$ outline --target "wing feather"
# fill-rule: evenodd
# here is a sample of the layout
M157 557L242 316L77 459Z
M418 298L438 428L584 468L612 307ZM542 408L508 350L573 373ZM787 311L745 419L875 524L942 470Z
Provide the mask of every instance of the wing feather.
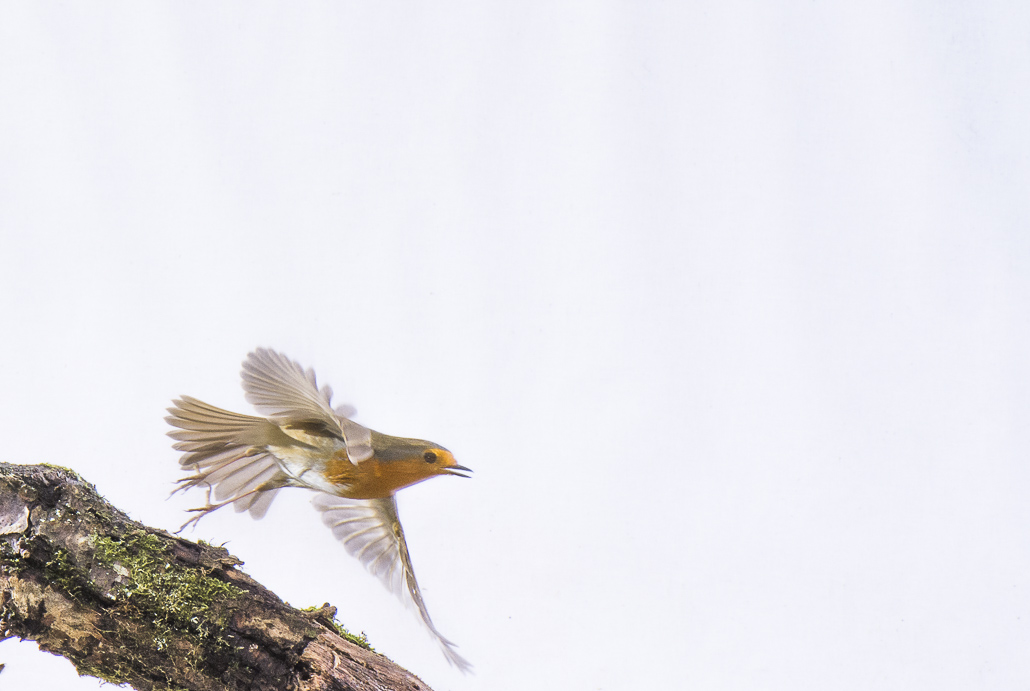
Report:
M345 439L349 459L356 464L372 457L371 431L348 418L355 413L351 406L341 406L334 410L331 403L332 391L328 385L319 388L313 369L305 370L300 364L273 350L258 348L246 357L241 374L247 400L262 413L281 423L298 425L310 430L312 421L316 421L328 434Z
M348 553L355 557L393 593L407 605L416 609L423 623L440 646L448 662L465 672L471 671L472 665L455 651L456 646L437 630L429 615L417 583L398 516L394 497L363 500L349 499L320 492L312 502L322 514L323 522L332 529L335 537L342 542Z
M243 364L241 375L247 400L261 413L279 421L295 421L318 420L337 428L339 426L331 405L332 389L328 386L318 387L315 375L312 369L304 370L300 364L273 350L259 348L249 354Z

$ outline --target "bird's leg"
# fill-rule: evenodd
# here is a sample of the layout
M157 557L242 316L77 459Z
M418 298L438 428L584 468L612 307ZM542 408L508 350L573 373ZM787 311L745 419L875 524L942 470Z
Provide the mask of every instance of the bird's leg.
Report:
M210 484L207 488L208 497L205 506L189 509L190 512L197 512L197 515L192 518L181 526L174 534L180 534L187 526L194 525L205 516L223 507L253 494L269 489L263 485L258 487L243 494L231 497L224 501L214 504L210 504L211 494L211 488Z

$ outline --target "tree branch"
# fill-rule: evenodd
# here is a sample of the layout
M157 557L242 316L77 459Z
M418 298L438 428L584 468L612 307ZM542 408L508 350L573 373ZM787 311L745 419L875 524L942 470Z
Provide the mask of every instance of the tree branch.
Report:
M242 563L221 547L192 542L134 521L98 495L94 487L69 470L48 465L23 466L0 463L0 640L15 636L36 641L41 649L69 658L80 673L118 684L126 683L140 691L166 689L199 691L231 689L321 691L404 689L408 691L430 691L420 680L382 656L360 646L361 639L345 640L334 620L336 609L327 604L314 612L294 609L237 568Z

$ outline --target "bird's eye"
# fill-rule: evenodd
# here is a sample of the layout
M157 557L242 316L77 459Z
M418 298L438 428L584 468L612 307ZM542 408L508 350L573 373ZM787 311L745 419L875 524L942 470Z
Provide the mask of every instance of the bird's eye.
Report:
M426 463L435 463L437 460L437 455L432 451L426 451L423 456Z

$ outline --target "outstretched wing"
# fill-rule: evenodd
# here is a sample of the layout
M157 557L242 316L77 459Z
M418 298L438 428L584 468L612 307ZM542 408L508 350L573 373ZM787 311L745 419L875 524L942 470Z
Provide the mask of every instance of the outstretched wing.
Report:
M332 426L339 432L337 420L331 404L332 391L329 386L318 387L315 375L312 369L305 370L296 362L281 354L269 349L259 348L247 355L241 374L247 399L260 412L279 422L308 422L316 420Z
M394 497L363 500L350 499L320 492L312 502L322 514L323 522L332 529L335 537L341 541L349 553L355 557L392 592L408 605L416 608L423 622L440 646L448 662L463 672L469 672L473 666L455 651L456 646L437 630L428 613L417 583L398 516Z
M349 459L356 464L372 456L370 430L337 413L331 405L332 391L328 384L319 388L313 369L303 369L300 364L273 350L258 348L247 356L243 364L241 376L247 400L261 412L280 424L296 427L310 433L340 438L346 442ZM353 408L342 405L338 411L353 414Z

